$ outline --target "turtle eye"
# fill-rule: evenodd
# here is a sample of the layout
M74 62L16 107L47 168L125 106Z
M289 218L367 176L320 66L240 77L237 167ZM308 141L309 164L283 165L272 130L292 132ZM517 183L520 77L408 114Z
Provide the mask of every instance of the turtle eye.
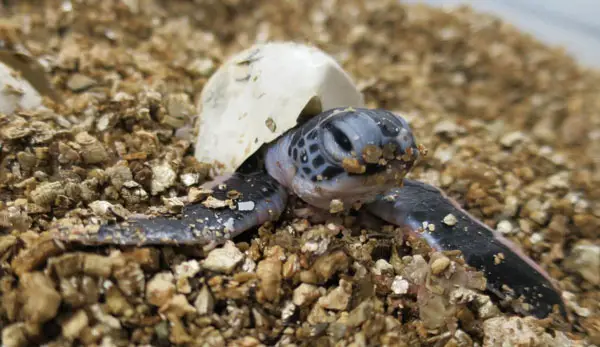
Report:
M333 137L334 140L341 149L345 151L349 152L353 150L353 146L352 143L349 138L343 131L333 124L329 123L330 124L327 124L325 128L330 132Z

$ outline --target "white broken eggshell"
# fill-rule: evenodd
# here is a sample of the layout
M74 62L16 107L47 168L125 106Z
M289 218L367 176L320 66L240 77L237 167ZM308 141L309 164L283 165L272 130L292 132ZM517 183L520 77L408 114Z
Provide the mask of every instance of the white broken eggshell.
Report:
M272 141L296 125L305 108L310 110L307 115L314 115L322 111L336 107L364 107L364 98L350 77L332 57L317 48L293 42L271 42L256 45L229 58L211 77L204 87L199 101L198 134L195 147L195 156L199 161L214 164L213 174L218 175L234 172L241 164L264 144ZM313 109L316 104L319 108Z
M20 77L17 71L0 61L0 113L9 114L13 113L16 109L34 109L42 105L42 97L34 87L26 80Z

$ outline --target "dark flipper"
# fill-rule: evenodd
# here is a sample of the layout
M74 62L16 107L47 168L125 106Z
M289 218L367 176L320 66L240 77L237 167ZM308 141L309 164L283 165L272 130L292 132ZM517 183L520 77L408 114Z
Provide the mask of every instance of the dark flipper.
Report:
M275 180L264 172L249 174L243 174L237 173L213 188L213 197L220 200L229 200L228 192L235 190L241 194L234 201L233 207L213 208L206 207L200 203L191 204L184 207L180 219L159 217L147 219L131 219L118 224L114 223L102 225L97 233L77 233L72 230L60 230L58 238L71 242L75 242L92 245L97 244L134 245L196 244L221 243L238 235L247 230L266 222L278 219L280 214L284 211L287 200L287 191Z
M554 286L546 272L506 239L469 214L437 188L418 181L404 179L404 186L390 191L367 207L370 212L388 222L410 230L427 241L432 248L439 250L461 250L467 264L483 272L487 278L488 290L501 298L509 296L516 298L523 297L525 302L531 306L530 313L542 319L552 312L554 305L558 305L561 313L566 316L564 303L559 292ZM441 221L451 213L458 221L453 225L447 225ZM424 222L435 225L433 231L418 232Z

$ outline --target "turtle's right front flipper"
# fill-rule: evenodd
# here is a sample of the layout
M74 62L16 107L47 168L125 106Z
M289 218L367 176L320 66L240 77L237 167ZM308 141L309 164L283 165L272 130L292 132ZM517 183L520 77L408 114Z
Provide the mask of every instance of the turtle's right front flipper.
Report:
M537 264L509 241L469 214L454 201L437 188L422 182L405 179L403 187L391 190L379 199L367 206L370 212L388 222L404 228L423 239L434 249L439 251L450 250L460 250L467 264L484 273L487 279L487 287L490 292L502 299L510 297L517 298L522 297L530 307L526 311L540 318L548 316L556 305L561 314L566 317L566 309L559 290L555 287L549 275ZM444 222L445 218L451 215L455 221L448 223Z
M117 245L133 245L198 244L221 243L265 222L277 220L285 208L287 200L287 190L271 177L263 172L258 172L251 174L244 174L236 173L213 188L212 197L223 201L229 199L228 192L236 191L239 195L230 206L215 208L207 207L201 203L196 203L185 206L180 219L160 217L144 219L140 218L131 219L120 223L111 223L102 225L98 231L93 233L78 233L71 230L60 230L56 238L66 241L92 245L106 244Z

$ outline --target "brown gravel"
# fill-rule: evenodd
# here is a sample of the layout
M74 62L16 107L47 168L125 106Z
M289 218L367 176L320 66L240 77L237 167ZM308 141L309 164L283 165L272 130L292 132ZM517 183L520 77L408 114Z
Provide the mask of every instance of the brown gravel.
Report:
M63 102L46 99L47 110L0 113L0 323L3 346L115 346L144 345L229 346L288 345L499 346L503 340L524 346L600 345L600 301L598 261L600 254L600 73L579 67L559 49L546 47L497 19L463 8L453 12L399 4L396 0L260 1L243 0L205 1L118 0L101 1L8 1L0 2L0 47L27 53L40 61ZM197 97L208 77L226 56L264 39L292 39L314 43L336 57L361 86L370 105L406 113L420 141L430 152L410 175L441 187L479 218L518 243L558 281L570 308L571 322L566 328L547 320L520 318L499 306L482 293L482 277L466 269L452 254L431 253L419 242L401 246L389 227L378 230L361 229L351 218L306 219L301 202L277 223L211 251L188 247L150 247L138 249L94 248L76 249L48 238L44 233L58 225L93 231L105 219L121 220L132 213L176 213L183 203L205 193L196 190L207 178L209 167L192 159L189 135ZM213 263L220 255L231 256L228 263Z

